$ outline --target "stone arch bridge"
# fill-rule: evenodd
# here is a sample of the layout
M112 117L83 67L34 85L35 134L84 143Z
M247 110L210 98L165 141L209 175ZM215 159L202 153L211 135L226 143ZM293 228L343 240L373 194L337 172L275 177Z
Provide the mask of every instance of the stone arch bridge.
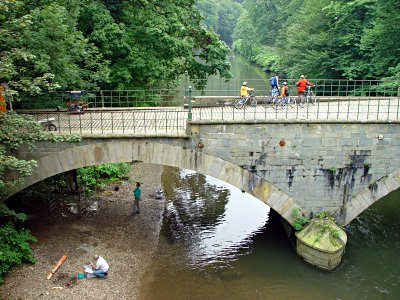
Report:
M103 133L82 133L83 139L79 144L53 143L41 142L35 152L20 151L18 155L23 158L36 159L38 163L37 173L27 179L24 186L20 186L19 190L53 175L82 167L112 162L125 162L140 161L146 163L165 165L193 170L225 181L251 194L267 204L289 222L294 223L291 214L293 209L300 208L307 216L324 210L333 214L339 224L346 225L377 200L400 187L400 129L398 121L365 120L361 121L341 120L205 120L187 121L185 131L170 133L149 133L141 135L127 132L123 134Z

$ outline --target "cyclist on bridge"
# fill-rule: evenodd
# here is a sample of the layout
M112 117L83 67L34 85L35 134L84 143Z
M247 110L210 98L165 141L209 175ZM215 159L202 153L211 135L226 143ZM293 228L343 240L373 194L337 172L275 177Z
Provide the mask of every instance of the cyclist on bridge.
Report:
M286 80L284 83L283 81L283 85L282 87L280 96L285 98L289 96L289 91Z
M307 80L306 80L304 75L301 75L299 81L296 82L297 89L299 97L300 95L304 95L304 92L307 86L315 86L315 85Z
M273 96L274 97L279 95L279 88L280 90L279 83L279 75L278 73L274 73L276 74L270 79L271 91L271 96Z
M244 81L242 84L240 91L240 94L242 98L248 97L251 91L255 90L252 88L247 87L247 81Z

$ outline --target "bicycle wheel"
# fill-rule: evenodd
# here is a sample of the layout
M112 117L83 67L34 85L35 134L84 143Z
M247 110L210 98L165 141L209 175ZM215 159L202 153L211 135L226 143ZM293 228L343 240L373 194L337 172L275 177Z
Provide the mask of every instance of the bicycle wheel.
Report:
M264 104L266 108L272 107L276 101L276 97L271 95L270 93L267 97L266 95L265 103Z
M287 101L288 105L292 108L294 108L296 105L296 98L294 97L288 96Z
M255 97L252 97L248 100L250 100L250 104L253 108L254 107L257 105L257 101Z
M313 91L310 91L309 96L309 102L314 105L317 101L316 95L315 95Z
M284 108L284 100L281 98L276 98L274 102L273 108L276 110L283 108Z
M300 94L299 97L298 101L298 105L303 108L303 106L304 108L306 104L306 100L307 100L305 95L304 94Z
M238 109L244 108L243 107L246 101L244 98L239 97L239 98L236 99L234 105L235 108Z
M52 124L49 124L47 125L48 131L57 131L57 129L56 125Z

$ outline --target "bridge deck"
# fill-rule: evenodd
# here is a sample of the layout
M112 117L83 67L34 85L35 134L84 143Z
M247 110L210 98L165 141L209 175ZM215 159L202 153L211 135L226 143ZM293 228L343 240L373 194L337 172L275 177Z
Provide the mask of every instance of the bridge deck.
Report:
M298 105L292 108L288 107L276 110L272 107L260 104L255 107L247 106L238 110L231 106L197 107L192 108L192 121L235 122L272 122L276 121L285 122L302 121L306 120L315 121L346 121L382 121L396 122L400 120L399 98L387 98L385 99L377 99L355 100L351 99L338 101L325 101L307 105L303 108ZM180 136L185 135L186 125L188 118L188 110L183 108L131 109L95 110L90 110L80 114L72 114L65 112L30 112L37 120L53 118L59 133L78 134L98 136L105 135L142 135L146 136L153 135Z

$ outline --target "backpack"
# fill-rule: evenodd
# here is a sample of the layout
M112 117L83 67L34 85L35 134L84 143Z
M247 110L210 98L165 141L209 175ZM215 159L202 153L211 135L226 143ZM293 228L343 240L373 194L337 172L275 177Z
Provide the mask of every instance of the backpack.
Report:
M271 77L270 82L270 84L272 87L277 86L277 81L275 76L273 77Z

